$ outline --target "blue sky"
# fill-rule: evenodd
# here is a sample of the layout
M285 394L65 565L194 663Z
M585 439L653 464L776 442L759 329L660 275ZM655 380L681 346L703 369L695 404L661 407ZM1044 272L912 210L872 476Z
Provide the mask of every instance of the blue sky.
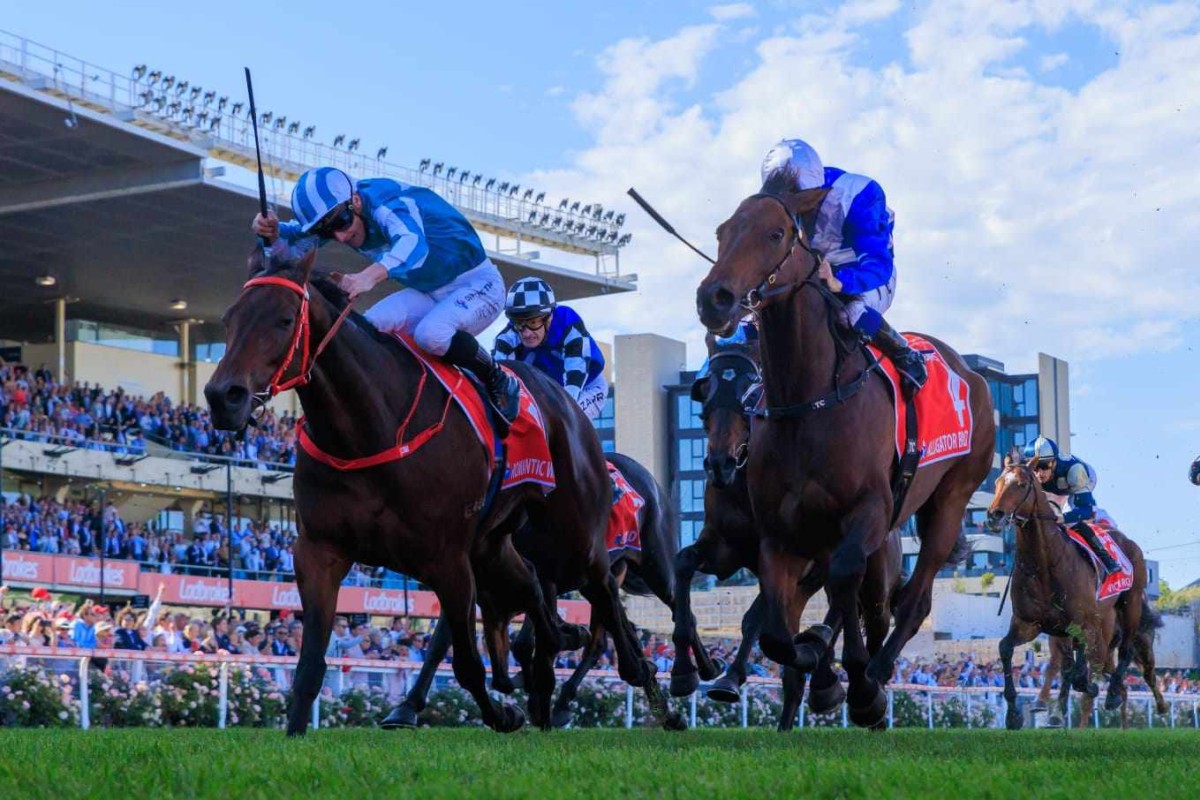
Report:
M1000 358L1013 371L1033 370L1039 350L1071 362L1073 451L1097 468L1099 501L1159 563L1174 587L1200 577L1200 491L1186 482L1187 465L1200 448L1195 312L1200 290L1192 260L1200 245L1200 113L1193 80L1200 71L1200 13L1194 3L1158 4L1096 0L1038 3L995 0L707 3L561 3L535 9L490 3L352 3L289 2L192 4L129 3L113 6L72 1L9 8L0 27L117 71L142 63L240 98L243 66L252 67L259 106L317 126L317 139L328 142L338 133L362 137L364 153L387 144L390 160L415 166L422 156L626 211L634 238L621 263L641 276L638 294L578 304L597 336L647 330L688 340L694 367L701 337L689 298L704 266L646 221L623 195L634 184L687 234L711 251L713 229L756 184L759 160L776 138L802 135L832 164L878 178L897 214L898 296L889 316L897 326L928 331L959 348Z

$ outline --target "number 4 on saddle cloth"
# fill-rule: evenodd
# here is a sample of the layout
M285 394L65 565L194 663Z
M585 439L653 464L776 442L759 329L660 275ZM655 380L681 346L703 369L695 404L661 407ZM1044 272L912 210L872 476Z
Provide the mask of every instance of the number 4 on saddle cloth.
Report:
M1098 557L1081 533L1072 526L1067 526L1062 529L1070 539L1081 548L1084 553L1091 561L1097 576L1097 600L1101 601L1120 594L1130 589L1133 582L1133 567L1128 558L1110 534L1107 525L1091 522L1082 522L1092 530L1108 553L1119 564L1119 569L1103 579L1104 571Z

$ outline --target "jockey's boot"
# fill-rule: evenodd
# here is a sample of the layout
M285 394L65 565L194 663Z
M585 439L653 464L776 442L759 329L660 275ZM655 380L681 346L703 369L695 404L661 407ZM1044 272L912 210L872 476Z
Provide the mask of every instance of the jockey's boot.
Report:
M1073 529L1082 535L1099 559L1104 567L1106 577L1120 570L1120 565L1105 548L1097 535L1084 520L1071 525Z
M515 378L499 366L491 356L469 332L459 330L455 333L444 357L447 362L473 373L484 385L489 402L496 413L499 432L502 438L506 437L510 426L519 414L519 386Z
M909 346L907 340L890 326L885 320L880 320L879 328L871 338L871 343L878 347L893 363L901 377L902 389L911 397L926 382L927 374L923 357Z

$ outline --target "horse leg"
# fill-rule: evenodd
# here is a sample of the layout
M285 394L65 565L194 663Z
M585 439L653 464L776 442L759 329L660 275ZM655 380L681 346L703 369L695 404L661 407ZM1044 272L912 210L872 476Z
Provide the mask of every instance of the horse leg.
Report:
M602 626L596 621L594 611L592 615L591 637L583 657L574 672L561 688L552 708L551 723L555 728L565 728L570 724L573 715L570 706L577 694L579 687L590 670L594 667L605 644L606 636Z
M291 692L287 731L288 736L304 735L308 726L313 703L320 690L326 670L325 654L332 629L340 584L350 568L350 561L340 554L332 545L307 539L302 535L295 548L294 566L303 612L303 632L301 648Z
M406 728L416 728L418 724L418 714L426 708L427 697L436 675L437 669L443 661L449 649L451 639L448 625L445 624L444 615L439 617L428 647L425 651L424 658L417 680L410 689L402 703L395 707L380 724L383 729Z
M870 554L881 545L883 536L887 533L885 510L882 502L873 497L859 503L842 521L843 536L830 561L827 588L831 608L842 625L843 650L842 663L849 680L848 699L850 720L857 726L875 729L886 728L887 697L880 686L892 677L890 672L881 678L872 677L867 670L869 658L863 635L859 610L859 598Z
M832 619L832 613L826 617L826 624L829 624L832 631L831 645L824 653L812 676L809 694L808 705L810 711L815 714L825 714L832 713L845 701L846 691L832 668L834 650L832 643L836 641L841 632L841 625Z
M453 667L456 681L472 695L479 707L484 724L496 731L505 733L517 730L525 724L525 717L518 707L508 704L497 704L487 692L486 673L476 645L475 636L475 610L476 596L475 579L469 564L464 562L453 566L446 566L436 582L429 581L435 588L442 607L443 623L448 627L454 652Z
M1155 699L1157 713L1166 715L1169 711L1169 706L1162 694L1155 671L1155 657L1153 648L1154 630L1137 631L1136 644L1139 655L1138 660L1142 670L1144 679L1151 691Z
M1053 681L1056 676L1061 676L1062 664L1062 643L1059 637L1049 637L1049 661L1043 676L1043 683L1033 707L1032 711L1047 711Z
M514 689L513 683L508 670L508 657L511 650L508 627L510 615L500 613L489 604L481 603L480 607L486 643L491 664L491 685L493 690L505 695L511 695Z
M793 666L805 673L813 671L819 662L819 653L816 648L807 647L803 659L795 644L800 617L793 617L790 612L795 604L794 597L798 590L798 584L808 562L768 539L763 539L760 545L760 596L764 604L760 640L762 652L768 658L783 666Z
M725 671L710 687L707 692L708 698L717 702L735 703L740 701L740 689L746 680L746 664L761 631L765 612L765 597L760 592L745 613L741 623L742 638L732 662Z
M913 573L897 596L898 600L894 613L895 627L881 649L871 657L867 670L867 676L882 683L888 682L894 673L895 662L904 646L916 633L930 612L932 586L938 571L946 564L961 531L962 512L966 499L960 505L955 498L947 496L938 499L932 508L929 501L916 515L921 535L921 546Z
M652 713L657 721L667 729L676 730L686 729L686 722L676 714L669 711L666 700L657 681L657 670L654 663L643 657L637 645L636 631L628 620L618 598L616 582L605 565L598 564L593 566L591 578L581 590L597 615L600 623L611 634L618 659L618 673L625 682L644 690Z
M1010 730L1019 730L1022 726L1022 720L1017 705L1017 695L1013 676L1012 657L1016 646L1026 643L1037 636L1038 630L1034 624L1021 621L1015 615L1011 618L1009 630L999 644L999 650L1005 682L1004 695L1007 707L1006 716L1006 727Z
M672 667L670 694L677 697L688 696L698 688L700 681L692 654L694 644L697 640L695 619L691 609L691 580L704 558L698 543L681 549L676 556L674 565L676 594L673 612L673 626L672 639L675 650L675 660Z
M784 667L782 671L782 703L777 728L779 732L788 732L794 728L803 696L807 676L793 667Z
M1062 666L1059 683L1059 691L1056 706L1051 709L1047 723L1048 727L1064 727L1069 705L1069 694L1075 679L1077 664L1075 645L1072 639L1067 638L1064 642L1062 653Z

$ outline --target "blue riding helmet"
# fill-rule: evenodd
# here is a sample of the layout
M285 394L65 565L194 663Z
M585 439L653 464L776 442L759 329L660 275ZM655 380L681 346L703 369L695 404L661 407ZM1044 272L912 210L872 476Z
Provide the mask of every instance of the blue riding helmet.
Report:
M1027 459L1035 458L1039 462L1052 460L1057 462L1060 457L1058 446L1054 441L1044 436L1040 435L1025 446L1024 456Z
M332 211L342 204L350 200L354 192L354 184L344 171L330 167L321 167L305 172L297 182L292 194L291 204L295 219L301 226L301 233L307 234Z

